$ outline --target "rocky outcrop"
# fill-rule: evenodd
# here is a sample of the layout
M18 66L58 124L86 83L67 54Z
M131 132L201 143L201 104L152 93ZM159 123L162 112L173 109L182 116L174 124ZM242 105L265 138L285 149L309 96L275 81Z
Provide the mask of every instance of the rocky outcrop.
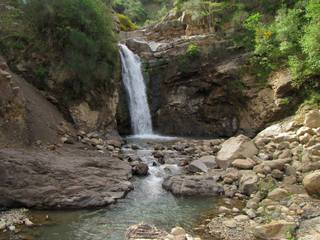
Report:
M66 208L71 209L101 207L113 203L118 199L124 197L127 192L132 189L132 185L128 180L131 176L131 168L128 163L116 158L93 151L85 151L70 147L67 149L61 149L54 151L43 150L37 149L33 150L22 150L2 149L0 152L0 195L2 196L0 200L0 207L22 207L48 209L62 209Z
M247 64L248 56L243 50L234 46L232 42L221 32L199 26L195 23L190 23L186 14L185 16L174 16L155 26L145 29L137 34L133 34L124 40L131 49L142 57L144 62L143 67L148 88L149 101L153 118L154 128L162 134L189 136L217 136L230 137L238 133L244 133L252 136L270 122L278 120L287 115L296 104L297 98L286 98L295 93L291 86L291 78L288 71L280 71L271 75L263 85L254 75L250 74L250 70ZM126 103L125 94L121 94L118 114L119 132L124 133L130 133L130 126ZM195 53L188 52L190 46L194 47ZM200 30L201 34L197 34L196 29Z

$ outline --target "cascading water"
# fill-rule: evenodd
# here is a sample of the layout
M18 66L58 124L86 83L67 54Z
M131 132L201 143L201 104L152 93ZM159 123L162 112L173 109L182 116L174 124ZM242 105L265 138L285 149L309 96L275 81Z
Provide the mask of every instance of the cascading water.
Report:
M129 108L131 119L131 123L133 131L135 135L153 135L151 116L147 99L146 88L141 68L141 62L139 56L135 54L125 45L119 44L120 48L120 52L122 64L122 72L123 82L125 86L128 95L129 103Z

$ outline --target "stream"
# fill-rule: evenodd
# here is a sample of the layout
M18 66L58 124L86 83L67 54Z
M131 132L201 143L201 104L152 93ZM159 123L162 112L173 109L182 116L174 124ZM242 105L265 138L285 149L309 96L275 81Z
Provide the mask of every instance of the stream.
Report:
M192 234L192 228L199 222L200 218L208 214L210 210L214 209L215 204L218 200L217 198L193 197L176 197L162 188L163 179L168 175L179 174L181 170L176 164L166 164L158 166L154 166L155 159L152 154L154 144L145 144L143 140L132 139L128 141L134 142L142 148L135 150L128 148L123 149L125 155L132 156L138 156L141 160L149 165L149 175L146 177L135 177L132 179L134 186L134 190L129 193L125 198L120 200L115 204L99 210L63 211L31 211L31 220L37 223L41 223L40 227L22 229L22 233L27 236L31 236L33 240L73 240L77 239L86 240L123 240L126 230L129 226L143 222L155 225L168 231L173 227L178 226L184 227ZM167 139L165 144L172 144ZM174 156L175 152L168 153ZM46 215L50 217L46 221Z

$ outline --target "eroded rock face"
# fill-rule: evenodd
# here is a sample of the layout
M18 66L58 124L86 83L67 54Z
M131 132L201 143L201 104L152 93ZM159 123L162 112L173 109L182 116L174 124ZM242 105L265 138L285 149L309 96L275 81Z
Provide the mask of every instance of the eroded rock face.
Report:
M267 123L278 120L290 113L290 108L296 104L294 99L286 105L281 100L295 93L291 87L291 78L288 71L280 71L275 73L268 79L268 83L262 88L255 77L249 74L250 70L245 72L248 55L241 50L235 48L232 42L227 39L220 33L209 27L200 26L191 21L187 13L181 16L172 16L159 24L131 36L126 36L127 45L143 59L146 82L148 87L149 104L151 108L154 126L157 132L169 135L190 136L215 136L230 137L238 133L243 133L252 136L264 127ZM130 123L126 109L125 96L120 95L120 103L122 107L118 108L118 114L119 132L124 133L130 132ZM187 51L190 44L198 46L200 54L194 57L188 56Z
M0 152L0 207L22 207L48 209L74 209L100 207L113 203L118 199L124 197L127 192L132 189L132 185L128 180L131 176L131 168L129 164L119 159L108 156L102 155L96 152L84 151L74 148L68 148L68 150L61 149L56 152L38 150L22 150L2 149Z

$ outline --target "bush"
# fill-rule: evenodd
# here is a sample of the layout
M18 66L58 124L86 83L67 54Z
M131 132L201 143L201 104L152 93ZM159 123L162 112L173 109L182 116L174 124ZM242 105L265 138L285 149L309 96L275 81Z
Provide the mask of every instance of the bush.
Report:
M193 44L189 44L186 51L186 56L189 58L193 59L199 57L201 53L200 50L200 49L197 45L192 43Z
M126 16L122 14L119 14L118 12L117 16L119 20L120 24L120 30L123 31L133 31L137 29L138 27Z
M71 86L74 95L88 93L92 89L100 89L103 91L107 89L111 86L117 68L118 54L113 28L110 10L102 1L98 0L29 0L26 6L27 19L33 27L44 47L43 51L52 49L61 54L64 64L73 74L75 78L70 80L67 85Z

